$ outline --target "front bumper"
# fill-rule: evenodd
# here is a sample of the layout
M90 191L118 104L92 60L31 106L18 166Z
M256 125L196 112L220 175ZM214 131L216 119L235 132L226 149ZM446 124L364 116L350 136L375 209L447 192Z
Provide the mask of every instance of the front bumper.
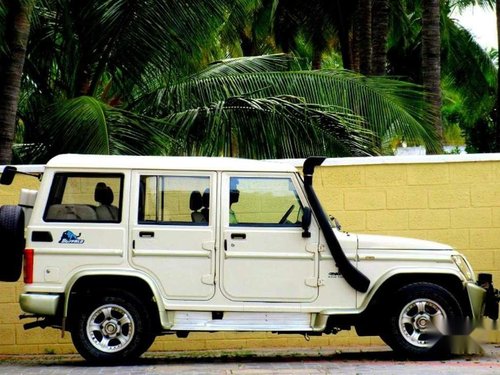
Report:
M483 273L479 273L477 284L485 290L484 311L484 316L488 317L493 320L497 320L499 316L499 306L500 294L499 290L493 287L493 282L491 274Z

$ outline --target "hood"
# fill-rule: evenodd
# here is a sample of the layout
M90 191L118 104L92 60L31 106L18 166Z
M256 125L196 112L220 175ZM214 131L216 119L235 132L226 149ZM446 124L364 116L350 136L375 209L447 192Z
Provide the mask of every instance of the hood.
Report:
M374 235L358 234L358 249L381 250L454 250L451 246L441 243L423 240L409 238L389 236Z

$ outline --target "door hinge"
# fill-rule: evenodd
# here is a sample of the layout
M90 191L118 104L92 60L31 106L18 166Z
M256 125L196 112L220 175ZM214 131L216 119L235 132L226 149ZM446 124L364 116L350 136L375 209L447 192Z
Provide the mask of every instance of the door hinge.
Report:
M324 284L324 279L319 279L315 277L310 277L312 278L306 278L305 281L306 286L315 287L323 286Z

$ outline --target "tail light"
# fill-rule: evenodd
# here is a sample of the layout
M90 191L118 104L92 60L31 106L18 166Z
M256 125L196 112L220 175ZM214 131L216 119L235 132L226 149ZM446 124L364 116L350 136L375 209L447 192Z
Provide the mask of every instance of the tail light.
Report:
M33 279L34 259L34 250L32 249L25 249L24 252L24 283L29 284L33 283Z

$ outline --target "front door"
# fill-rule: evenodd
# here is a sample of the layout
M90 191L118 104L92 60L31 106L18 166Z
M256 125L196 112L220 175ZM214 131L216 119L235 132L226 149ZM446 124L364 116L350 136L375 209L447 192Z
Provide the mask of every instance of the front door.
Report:
M236 301L299 302L313 302L318 297L318 245L319 231L314 219L310 229L311 238L303 238L300 221L305 198L297 187L300 182L295 175L287 174L262 175L247 173L222 173L221 222L221 235L223 246L223 253L220 259L220 283L222 291L227 298Z
M182 173L176 172L160 174L151 174L151 172L134 172L132 181L135 199L134 205L137 209L131 210L132 262L136 267L154 275L161 288L164 298L175 299L208 300L214 295L215 259L215 212L209 207L215 207L216 197L209 192L215 191L216 173Z

